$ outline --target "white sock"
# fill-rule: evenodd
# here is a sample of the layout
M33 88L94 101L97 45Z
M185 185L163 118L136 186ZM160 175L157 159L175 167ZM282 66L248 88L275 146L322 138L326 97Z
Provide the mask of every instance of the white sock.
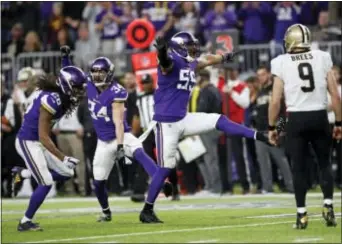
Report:
M305 213L306 212L306 208L304 207L299 207L298 209L297 207L297 212L301 214Z
M333 204L332 199L324 199L324 204L328 205L332 205Z
M23 169L21 172L21 176L26 179L26 178L30 178L31 176L31 172L27 169Z
M21 219L21 223L24 223L30 221L32 220L30 219L25 216Z

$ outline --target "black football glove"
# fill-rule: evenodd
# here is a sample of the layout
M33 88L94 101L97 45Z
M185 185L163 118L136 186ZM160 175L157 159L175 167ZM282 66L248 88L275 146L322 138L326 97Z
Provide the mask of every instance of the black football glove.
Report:
M158 51L159 52L166 52L168 47L167 42L163 37L157 37L156 41L155 42L154 46Z
M62 57L66 57L70 55L70 47L66 45L62 46L61 45L60 49Z
M222 63L228 63L233 61L234 59L241 51L235 51L237 52L225 53L227 54L222 54Z
M116 157L116 161L121 165L125 165L125 153L124 149L123 144L118 144L117 146Z

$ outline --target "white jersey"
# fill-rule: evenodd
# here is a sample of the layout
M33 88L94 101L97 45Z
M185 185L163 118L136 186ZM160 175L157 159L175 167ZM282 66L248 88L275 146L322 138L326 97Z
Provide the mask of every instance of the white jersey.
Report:
M313 50L308 52L297 54L286 54L280 55L271 61L271 70L272 74L278 76L284 83L284 88L285 100L288 112L305 111L312 111L325 110L327 107L327 73L332 69L332 61L329 53L319 50Z

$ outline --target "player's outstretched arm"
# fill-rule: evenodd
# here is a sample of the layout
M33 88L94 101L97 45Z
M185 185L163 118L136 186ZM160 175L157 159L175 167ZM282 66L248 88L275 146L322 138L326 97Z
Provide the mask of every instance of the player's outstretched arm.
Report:
M199 60L199 62L196 69L199 70L205 68L205 67L219 64L226 63L233 61L234 58L238 52L230 52L232 53L220 54L214 54L206 55L203 59Z
M39 140L44 147L50 152L62 161L64 160L65 156L56 146L53 142L50 137L51 129L51 123L53 118L52 114L42 107L40 108L39 125Z
M278 135L277 131L276 130L276 123L280 110L281 106L281 102L284 86L283 82L279 77L275 76L274 75L274 79L272 93L271 101L269 103L268 115L269 131L269 140L271 144L276 145L277 145Z
M158 37L156 40L156 42L154 45L157 50L158 60L159 66L160 66L163 73L168 73L172 70L173 64L172 60L171 59L168 55L167 50L168 48L166 40L162 37Z
M68 66L73 65L70 58L70 47L66 45L62 46L60 48L62 59L62 68Z

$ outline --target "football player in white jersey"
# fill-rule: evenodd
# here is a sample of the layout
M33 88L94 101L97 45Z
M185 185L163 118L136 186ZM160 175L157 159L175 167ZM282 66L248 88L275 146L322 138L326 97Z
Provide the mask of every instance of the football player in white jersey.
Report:
M321 188L324 196L323 215L327 226L336 226L336 222L333 209L333 178L330 157L330 151L332 139L331 133L327 116L327 90L331 96L332 105L336 118L336 122L333 131L333 137L339 140L341 139L341 100L338 92L336 80L332 71L332 61L329 53L318 50L311 50L311 35L308 28L300 24L296 24L289 27L285 33L284 42L284 46L286 53L275 58L271 62L271 71L274 76L274 80L272 96L269 108L269 139L271 143L277 144L278 134L275 129L275 125L279 112L281 99L284 92L288 116L287 128L286 131L287 149L291 159L295 196L297 207L297 220L294 227L298 229L305 229L308 224L308 218L305 203L306 192L308 188L307 184L306 173L309 166L306 165L305 156L308 152L308 144L311 143L314 149L318 159L321 182Z

